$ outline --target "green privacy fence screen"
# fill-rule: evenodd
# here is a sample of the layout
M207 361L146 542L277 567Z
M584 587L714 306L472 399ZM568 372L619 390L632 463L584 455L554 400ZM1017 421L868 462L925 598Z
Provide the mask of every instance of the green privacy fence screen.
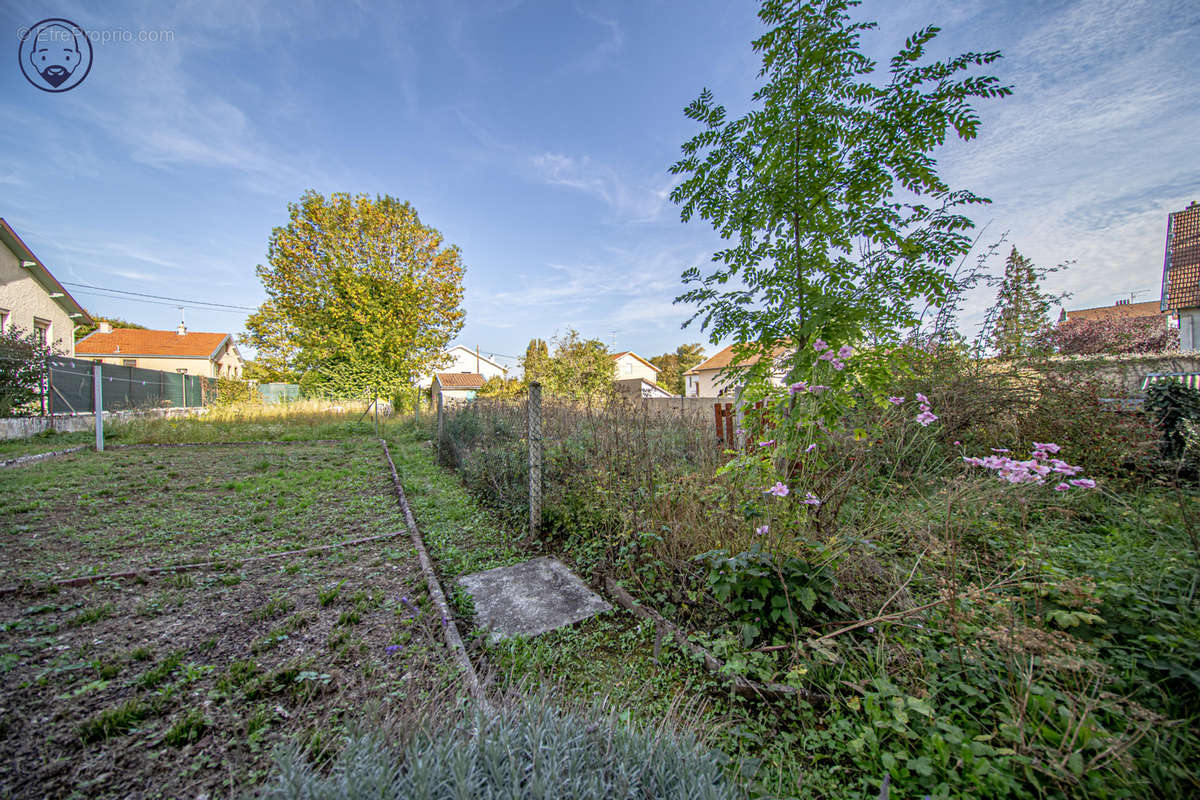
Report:
M112 411L169 407L198 407L216 398L217 380L212 378L109 364L101 364L103 410ZM48 359L48 407L51 414L94 413L94 387L93 380L95 362L62 357Z

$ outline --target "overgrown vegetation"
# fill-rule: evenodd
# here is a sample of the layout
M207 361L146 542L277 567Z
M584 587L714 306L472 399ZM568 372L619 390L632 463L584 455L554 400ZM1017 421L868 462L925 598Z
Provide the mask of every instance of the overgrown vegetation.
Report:
M1200 494L1173 461L1158 460L1154 419L1104 404L1091 383L1013 364L1003 369L955 357L909 353L913 371L882 404L849 386L835 421L795 429L796 409L812 394L787 390L742 421L746 449L718 448L711 418L645 417L640 408L547 405L543 537L525 547L558 553L589 577L616 576L644 603L659 609L722 659L725 673L805 690L812 702L732 701L719 680L699 681L726 722L757 741L724 738L722 748L764 760L753 782L765 791L800 796L877 797L885 774L899 796L1077 797L1190 796L1200 789L1190 763L1200 756L1195 709L1200 698L1200 622L1195 595L1200 578ZM527 515L523 407L478 402L447 420L442 451L476 496L520 531ZM548 652L509 663L522 669L585 669ZM594 623L610 633L562 633L550 649L570 647L577 636L626 636L608 623ZM696 688L695 677L679 678L673 689ZM669 647L649 634L656 656ZM786 418L798 440L787 446ZM639 669L624 659L617 671Z

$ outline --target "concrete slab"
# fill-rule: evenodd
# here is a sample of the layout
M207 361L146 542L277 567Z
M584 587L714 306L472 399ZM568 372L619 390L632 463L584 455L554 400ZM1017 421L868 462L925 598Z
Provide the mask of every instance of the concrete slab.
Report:
M607 602L593 592L585 583L557 559L540 557L515 565L497 568L461 577L457 582L473 598L478 626L489 631L491 640L496 641L517 636L533 636L577 622L611 608Z

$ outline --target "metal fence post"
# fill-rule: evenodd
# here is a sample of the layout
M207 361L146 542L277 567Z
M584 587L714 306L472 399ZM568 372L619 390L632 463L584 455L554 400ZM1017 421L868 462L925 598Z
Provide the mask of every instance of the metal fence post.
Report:
M95 450L104 451L103 408L102 367L98 361L93 368L93 402L95 414Z
M530 383L527 407L527 424L529 483L529 531L531 536L536 536L539 532L542 513L542 487L543 449L542 427L541 384L535 381Z
M438 460L441 460L442 441L443 431L443 394L439 391L437 395L437 423L436 427L437 433L437 450Z

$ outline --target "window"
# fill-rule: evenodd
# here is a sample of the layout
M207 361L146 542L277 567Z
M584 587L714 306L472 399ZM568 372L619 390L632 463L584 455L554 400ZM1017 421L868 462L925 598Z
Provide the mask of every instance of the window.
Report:
M2 332L8 327L9 311L6 309L0 309L0 332Z
M178 368L177 367L176 372L180 374L187 374L187 369L185 368Z
M128 367L136 367L137 363L136 359L122 359L122 365Z
M631 375L633 371L633 364L626 362L628 363L623 364L623 372L627 375Z
M50 334L51 324L49 321L34 318L34 328L40 343L44 346L49 346L51 342Z

